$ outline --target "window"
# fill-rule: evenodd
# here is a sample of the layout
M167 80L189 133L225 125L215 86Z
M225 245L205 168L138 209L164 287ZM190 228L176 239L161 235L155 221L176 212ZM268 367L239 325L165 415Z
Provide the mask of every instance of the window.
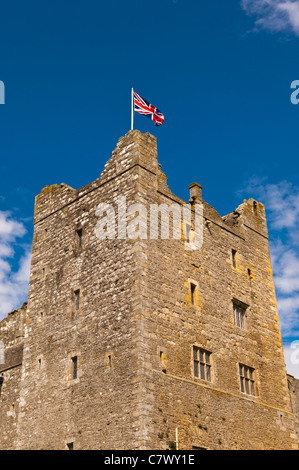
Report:
M239 364L240 382L241 388L241 392L246 394L248 395L255 396L255 388L254 373L254 369L249 367L242 364Z
M3 381L4 383L4 377L2 376L0 376L0 396L1 396Z
M74 292L75 296L75 309L78 310L79 310L80 306L80 290L77 290Z
M195 305L195 295L196 287L198 287L194 284L192 283L190 284L191 296L191 301L192 305Z
M194 376L207 381L211 382L211 353L207 351L200 348L194 346L193 349L194 374Z
M190 224L186 224L186 239L187 243L190 243L190 238L191 226Z
M232 264L235 269L236 267L236 255L237 251L234 249L232 249Z
M68 450L74 450L74 444L72 441L71 443L67 443L67 446Z
M6 364L5 363L5 346L3 341L1 339L0 342L0 365Z
M160 351L160 360L162 368L162 372L166 374L167 372L167 368L166 370L165 363L166 357L163 351Z
M72 378L74 381L77 377L78 365L78 360L77 356L71 358L72 362Z
M83 229L81 229L83 228L79 229L76 231L77 237L77 244L78 248L81 248L82 246L82 241Z
M245 319L246 317L246 307L236 303L234 303L233 306L234 311L234 315L235 325L240 328L242 329L246 329Z

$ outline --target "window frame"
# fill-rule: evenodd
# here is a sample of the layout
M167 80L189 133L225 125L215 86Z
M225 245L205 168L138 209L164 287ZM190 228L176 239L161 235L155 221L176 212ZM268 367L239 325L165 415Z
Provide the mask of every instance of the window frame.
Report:
M247 330L247 310L249 306L249 305L234 298L232 299L233 307L234 325L238 327L239 329L243 330Z
M235 325L239 328L243 330L246 330L246 309L234 303L233 305L234 313L234 317Z
M239 368L240 388L242 393L248 396L255 397L257 397L256 380L256 373L255 369L242 363L238 363Z
M193 345L192 350L193 370L193 374L194 378L206 381L207 382L212 383L212 353L209 351L201 347Z

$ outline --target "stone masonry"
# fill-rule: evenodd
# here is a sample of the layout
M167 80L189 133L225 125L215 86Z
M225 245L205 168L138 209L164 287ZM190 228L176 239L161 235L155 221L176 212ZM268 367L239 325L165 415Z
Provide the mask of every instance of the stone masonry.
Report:
M0 449L75 449L142 450L181 449L298 449L298 381L286 374L271 263L264 205L252 199L244 202L232 213L222 218L203 198L201 186L196 183L190 185L190 201L184 201L173 194L158 163L156 137L135 130L120 139L99 179L77 191L65 184L48 186L35 198L34 233L28 302L0 322L0 340L4 343L5 361L0 366ZM139 214L135 226L144 236L128 236L119 219L128 206L139 204L148 209L156 203L161 209L160 223L171 204L182 207L191 203L192 224L182 218L180 239L149 236L151 228L150 218ZM100 219L99 204L110 204L115 210L115 226L107 224L110 238L100 239L95 230ZM197 205L202 205L203 245L197 250L185 249L195 232L194 219Z

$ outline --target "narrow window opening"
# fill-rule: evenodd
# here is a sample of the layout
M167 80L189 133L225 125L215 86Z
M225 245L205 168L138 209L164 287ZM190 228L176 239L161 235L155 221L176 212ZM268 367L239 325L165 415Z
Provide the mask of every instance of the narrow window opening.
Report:
M78 311L80 306L80 290L77 290L74 292L75 296L75 307L76 311Z
M81 248L82 247L82 243L83 229L81 228L82 229L78 229L76 233L77 233L77 240L78 248Z
M108 355L108 362L110 369L112 366L112 359L111 355Z
M190 284L191 290L191 301L192 305L195 305L195 297L196 285L192 283Z
M38 365L39 369L41 369L42 361L40 358L38 361Z
M232 264L235 269L236 267L236 253L237 253L235 249L232 249Z
M253 210L255 215L257 216L257 202L255 201L253 201Z
M186 224L186 237L187 243L190 243L190 238L191 226L190 224Z
M1 397L3 383L4 381L4 377L2 376L0 376L0 395Z
M74 450L74 444L72 441L71 443L67 443L68 450Z
M72 378L74 381L77 377L78 367L78 360L77 356L73 357L72 358Z
M6 364L5 363L5 346L3 341L1 339L0 342L0 365Z
M162 352L164 351L160 351L160 359L162 367L162 372L166 374L167 372L167 370L165 366L165 361L166 357L164 353Z

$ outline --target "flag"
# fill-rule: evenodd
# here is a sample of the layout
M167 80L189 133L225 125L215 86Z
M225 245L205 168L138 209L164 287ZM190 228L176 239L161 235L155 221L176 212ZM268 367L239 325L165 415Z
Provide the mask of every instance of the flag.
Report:
M137 113L145 115L148 117L154 122L156 126L160 126L164 121L164 115L154 106L142 98L134 91L133 90L134 96L134 111L139 112Z

